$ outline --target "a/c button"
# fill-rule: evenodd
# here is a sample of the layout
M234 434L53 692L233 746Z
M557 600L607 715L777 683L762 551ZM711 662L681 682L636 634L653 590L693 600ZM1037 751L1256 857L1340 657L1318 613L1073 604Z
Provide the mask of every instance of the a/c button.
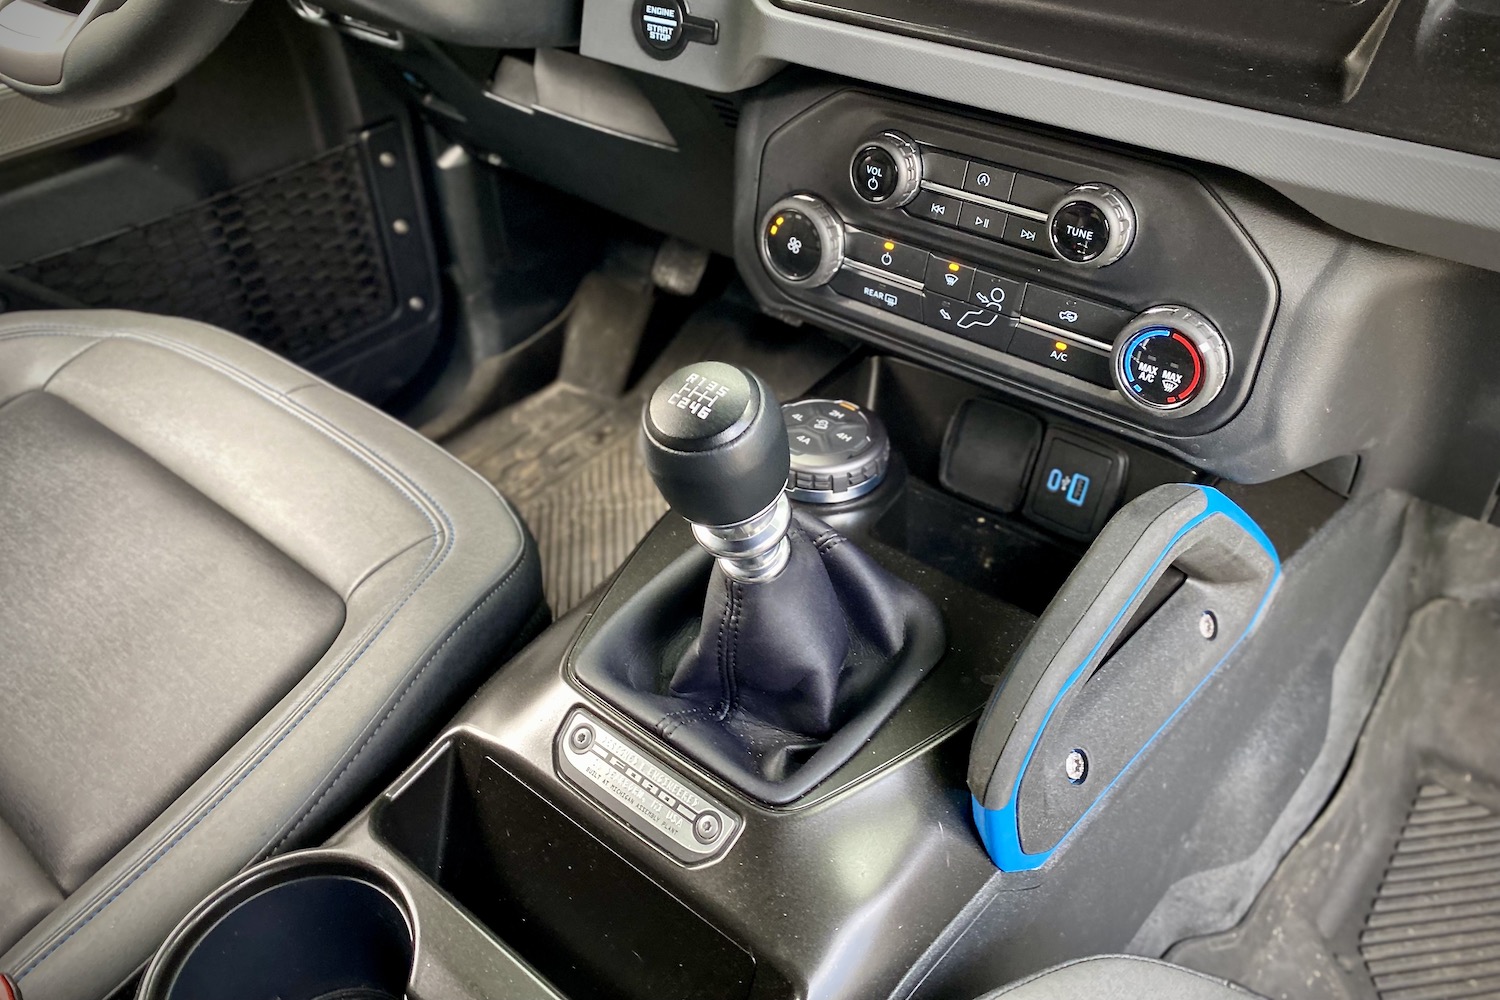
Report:
M1107 354L1045 334L1041 334L1021 326L1016 331L1008 349L1011 354L1094 384L1111 388L1110 360Z

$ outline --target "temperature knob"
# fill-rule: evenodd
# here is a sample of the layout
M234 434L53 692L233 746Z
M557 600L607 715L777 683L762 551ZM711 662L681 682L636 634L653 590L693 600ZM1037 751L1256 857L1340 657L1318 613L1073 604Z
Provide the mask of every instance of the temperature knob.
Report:
M920 188L921 176L921 153L916 144L908 137L898 132L888 131L870 139L856 150L850 165L850 180L856 194L869 204L890 208L903 207L914 198Z
M822 200L810 194L796 194L784 198L774 204L763 218L758 244L763 261L774 276L786 284L801 287L824 285L837 271L844 257L844 225L835 212Z
M1128 323L1119 335L1112 356L1112 371L1117 387L1127 400L1142 409L1165 416L1182 417L1197 412L1214 400L1223 388L1229 369L1228 347L1222 335L1208 319L1188 308L1176 304L1150 308Z

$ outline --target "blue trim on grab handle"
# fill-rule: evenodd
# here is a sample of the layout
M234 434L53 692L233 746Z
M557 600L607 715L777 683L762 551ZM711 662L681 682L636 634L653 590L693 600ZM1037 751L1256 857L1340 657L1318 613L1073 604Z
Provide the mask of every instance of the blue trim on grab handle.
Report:
M972 802L973 815L983 844L999 869L1008 872L1032 871L1042 867L1110 791L1203 688L1244 639L1258 626L1281 574L1280 561L1275 548L1262 529L1245 512L1215 488L1195 485L1205 496L1206 508L1184 525L1170 539L1095 644L1056 694L1033 738L1006 802L998 809L986 809L976 797ZM1269 555L1276 569L1251 620L1222 657L1144 743L1052 847L1036 853L1027 853L1020 844L1018 805L1019 791L1042 737L1061 702L1080 681L1126 613L1155 577L1159 567L1180 540L1198 525L1216 514L1225 516L1245 530Z

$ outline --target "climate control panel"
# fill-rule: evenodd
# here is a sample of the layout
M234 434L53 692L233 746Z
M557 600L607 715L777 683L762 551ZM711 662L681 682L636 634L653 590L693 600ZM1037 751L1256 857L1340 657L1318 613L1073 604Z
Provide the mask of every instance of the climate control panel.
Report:
M1275 306L1275 283L1261 255L1223 205L1197 178L1172 166L855 92L837 94L782 124L764 142L752 232L755 269L768 280L779 307L955 368L1173 433L1192 433L1223 421L1247 394Z
M1187 416L1210 404L1222 388L1228 368L1228 352L1222 336L1209 320L1184 306L1156 306L1138 315L1019 276L981 268L929 249L845 225L825 202L811 194L797 194L774 203L762 223L760 246L764 264L779 281L789 285L827 285L839 296L1101 387L1118 389L1134 406L1166 416Z

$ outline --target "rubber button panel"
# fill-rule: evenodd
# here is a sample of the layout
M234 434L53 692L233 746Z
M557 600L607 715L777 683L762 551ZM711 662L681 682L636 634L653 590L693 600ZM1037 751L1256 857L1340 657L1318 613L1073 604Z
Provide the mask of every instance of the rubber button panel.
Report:
M971 160L968 168L962 190L1000 201L1011 201L1012 184L1016 176L1015 172L1002 167Z
M926 325L1002 352L1009 346L1015 327L1009 319L992 310L928 293L924 303L924 321Z
M1050 334L1041 333L1023 326L1018 328L1009 346L1009 353L1063 373L1106 388L1113 386L1109 355Z
M925 286L927 290L954 299L964 300L969 297L976 273L974 268L951 259L930 254L925 274Z
M947 196L933 193L929 191L922 191L905 210L908 214L920 219L954 227L958 225L961 208L960 200Z

